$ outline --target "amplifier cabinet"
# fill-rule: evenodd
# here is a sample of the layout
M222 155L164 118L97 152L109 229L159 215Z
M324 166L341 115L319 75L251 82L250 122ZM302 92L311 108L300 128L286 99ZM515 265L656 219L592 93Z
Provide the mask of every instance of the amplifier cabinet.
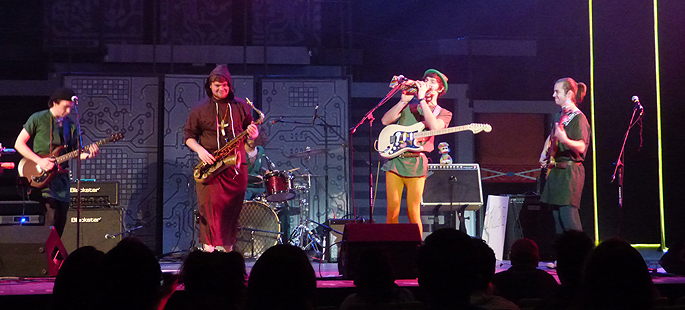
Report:
M450 202L455 206L466 206L466 210L478 210L483 204L482 185L481 181L480 168L478 164L429 164L428 173L425 184L422 204L425 206L431 206L442 205L441 210L447 210L444 208L450 206Z
M110 208L87 208L81 209L80 220L80 246L92 246L101 251L106 253L115 246L122 239L122 223L121 219L122 213L121 208L115 207ZM76 245L77 209L69 209L68 214L67 222L62 236L62 240L66 249L70 253L77 248Z
M115 206L119 204L118 200L119 192L119 182L113 181L81 181L81 196L82 206ZM77 183L71 183L70 193L71 199L71 205L75 207L77 202L77 196L78 192L77 187Z

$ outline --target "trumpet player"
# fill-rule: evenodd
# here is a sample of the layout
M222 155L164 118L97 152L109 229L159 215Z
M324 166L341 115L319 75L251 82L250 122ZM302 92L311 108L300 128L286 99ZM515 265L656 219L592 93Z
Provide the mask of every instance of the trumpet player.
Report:
M249 139L256 139L259 133L257 126L253 124L252 110L245 100L235 97L230 73L226 66L218 66L210 73L204 87L208 97L199 101L191 111L184 129L184 140L186 145L198 155L200 161L209 165L215 164L216 159L212 154L233 139L243 131L247 130ZM245 150L241 141L233 151L237 156L236 165L224 170L204 184L197 182L197 193L199 217L199 241L204 251L231 251L236 241L238 230L238 220L247 186L247 170Z

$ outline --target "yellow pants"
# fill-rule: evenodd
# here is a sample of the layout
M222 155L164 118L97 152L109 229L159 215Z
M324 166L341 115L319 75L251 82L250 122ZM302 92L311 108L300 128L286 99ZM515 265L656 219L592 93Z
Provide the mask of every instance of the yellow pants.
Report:
M420 206L426 177L403 177L391 172L386 172L386 184L387 206L387 223L398 223L400 210L401 198L405 185L407 189L407 196L408 216L410 223L417 223L422 237L423 231L420 210Z

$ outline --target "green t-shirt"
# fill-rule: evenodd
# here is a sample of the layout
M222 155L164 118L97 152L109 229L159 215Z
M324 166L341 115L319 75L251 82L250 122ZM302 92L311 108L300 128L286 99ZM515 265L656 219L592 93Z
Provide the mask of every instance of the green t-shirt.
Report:
M33 143L32 150L39 155L47 155L55 148L61 146L65 146L62 154L71 151L77 147L76 124L65 118L61 127L57 122L49 109L34 113L29 118L23 127L29 134ZM70 199L70 182L68 173L59 173L53 177L48 185L41 190L43 197L50 197L62 201L68 202ZM66 162L61 165L62 168L67 168Z
M389 171L404 177L421 177L427 175L428 164L428 160L424 153L429 153L435 148L433 147L434 135L423 143L424 152L417 157L405 157L399 156L389 160L382 168L383 171ZM419 104L408 104L401 112L396 124L405 126L409 126L425 120ZM452 119L452 113L442 107L436 118L442 119L446 127Z

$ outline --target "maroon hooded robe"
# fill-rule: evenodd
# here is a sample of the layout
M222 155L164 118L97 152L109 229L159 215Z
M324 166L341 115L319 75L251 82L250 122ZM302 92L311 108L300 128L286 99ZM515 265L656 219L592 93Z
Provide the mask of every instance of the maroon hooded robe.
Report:
M238 167L231 167L225 170L205 184L197 183L198 206L200 219L199 230L199 240L202 244L229 247L235 243L238 231L238 219L242 208L243 200L247 185L247 171L246 158L243 144L239 143L236 149L238 153ZM220 75L227 78L230 90L228 96L223 100L217 100L213 98L208 77L205 87L208 97L198 102L191 111L184 129L184 141L190 138L194 138L210 153L214 152L248 127L253 121L250 107L244 100L235 98L232 80L228 69L224 66L218 66L210 73L210 77L214 75ZM231 126L225 128L225 137L217 126L222 119ZM217 146L217 134L220 138Z

